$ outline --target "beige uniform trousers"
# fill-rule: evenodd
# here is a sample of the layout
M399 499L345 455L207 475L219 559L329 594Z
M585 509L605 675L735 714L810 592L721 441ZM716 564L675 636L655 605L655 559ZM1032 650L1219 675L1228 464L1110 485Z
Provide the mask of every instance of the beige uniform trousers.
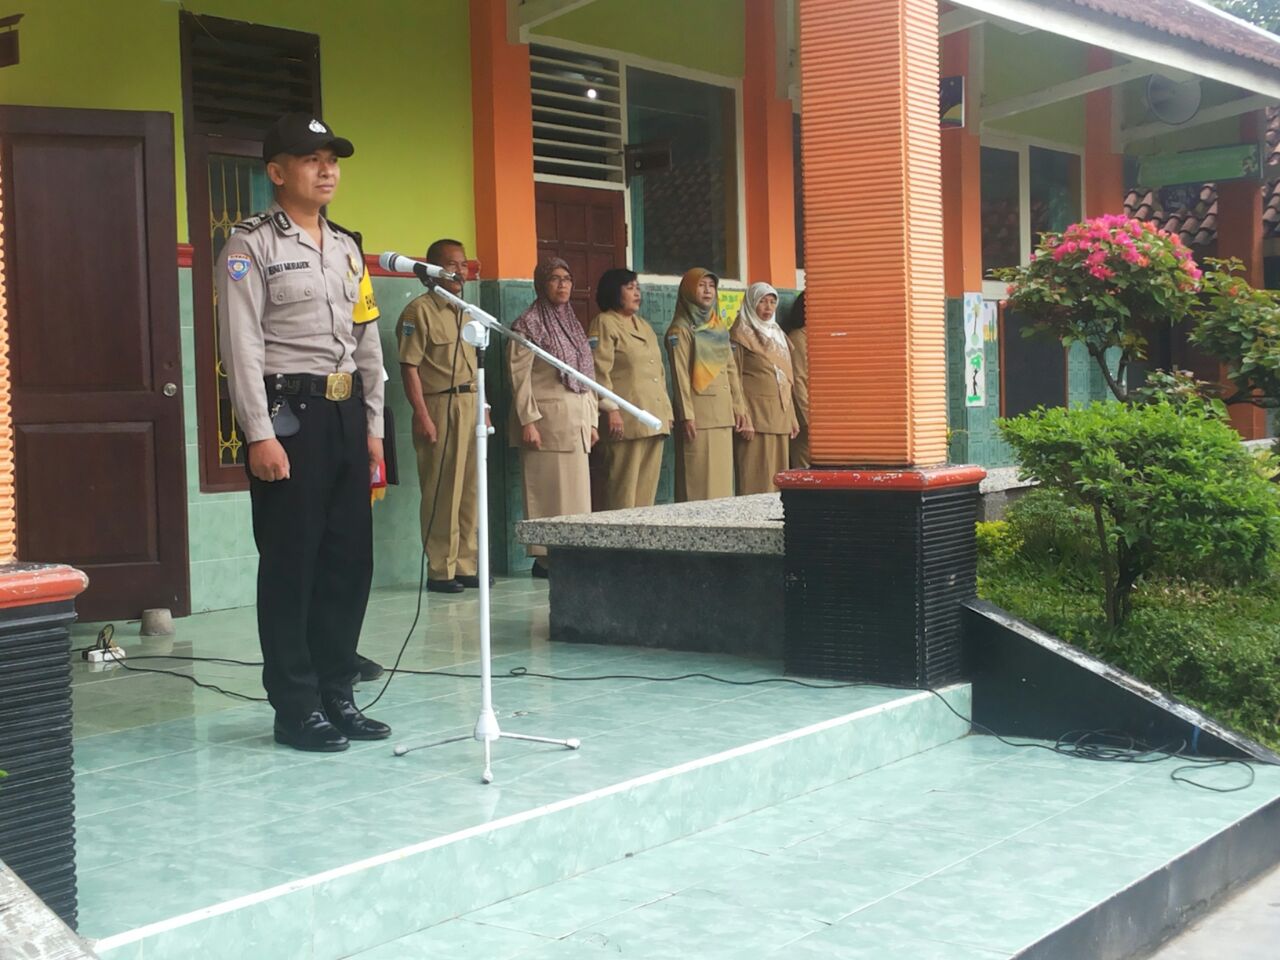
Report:
M477 396L473 393L453 394L450 408L450 395L428 395L424 397L430 415L437 428L437 442L432 444L415 435L414 439L421 493L420 524L428 556L428 576L434 580L449 580L458 575L473 576L477 575L477 508L475 486L475 447L474 440ZM430 529L433 505L435 516Z
M612 510L654 505L661 470L664 436L658 436L602 442L599 446L604 477L601 492L601 510Z
M692 443L686 440L681 429L677 437L676 478L676 500L682 502L734 496L733 469L733 427L726 427L699 428Z
M734 436L734 456L737 492L742 495L776 492L778 488L773 481L774 475L788 468L790 438L785 434L755 433L752 439L748 441L739 436Z
M797 437L790 442L790 468L795 469L807 469L810 465L809 435L807 427L802 427Z
M520 446L520 463L523 476L524 516L528 519L587 513L591 513L591 499L589 457L585 450L561 451L537 450ZM544 557L548 554L545 546L529 545L526 553L532 557Z

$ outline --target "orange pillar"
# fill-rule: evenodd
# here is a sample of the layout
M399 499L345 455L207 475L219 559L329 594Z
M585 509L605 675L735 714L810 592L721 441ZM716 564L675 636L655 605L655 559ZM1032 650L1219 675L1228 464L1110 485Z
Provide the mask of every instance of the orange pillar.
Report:
M1087 218L1123 212L1124 192L1123 156L1114 152L1113 101L1113 87L1088 93L1085 99L1085 141L1083 210ZM1108 50L1092 47L1088 50L1087 63L1089 73L1106 69L1113 65L1112 53Z
M533 167L532 116L529 46L507 42L507 0L470 0L470 24L476 251L487 279L531 278L537 254Z
M799 0L805 173L807 324L809 332L812 460L818 466L869 464L900 466L941 464L946 458L946 385L938 84L939 78L937 0L886 0L862 4L847 0Z
M942 129L942 208L944 235L944 263L945 293L948 298L959 298L966 292L982 291L981 232L981 147L975 115L980 94L980 80L970 68L970 31L962 31L942 38L942 75L965 77L966 127Z
M1218 184L1217 255L1223 258L1237 258L1244 264L1243 278L1252 285L1259 288L1264 284L1263 230L1261 189L1257 180L1242 180L1223 181ZM1267 436L1266 410L1249 404L1235 404L1230 409L1232 423L1245 439L1257 439ZM1259 113L1253 113L1241 118L1240 142L1257 141L1262 133L1264 119Z
M745 185L748 269L746 280L768 282L780 288L792 288L796 282L794 180L792 145L793 108L789 99L779 96L775 0L746 0L745 69L743 88L744 177Z

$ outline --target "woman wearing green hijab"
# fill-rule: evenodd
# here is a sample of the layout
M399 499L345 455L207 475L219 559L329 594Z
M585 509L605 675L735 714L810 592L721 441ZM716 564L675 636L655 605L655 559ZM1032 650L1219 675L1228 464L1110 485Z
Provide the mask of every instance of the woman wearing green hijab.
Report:
M676 424L676 500L689 501L733 496L733 430L749 431L737 371L729 339L729 328L717 311L718 277L701 267L686 272L680 285L676 313L665 335L674 384L674 401Z

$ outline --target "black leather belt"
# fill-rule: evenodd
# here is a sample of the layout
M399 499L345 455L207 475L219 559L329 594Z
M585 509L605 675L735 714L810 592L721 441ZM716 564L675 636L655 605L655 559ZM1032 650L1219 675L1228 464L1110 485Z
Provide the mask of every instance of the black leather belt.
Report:
M438 395L459 394L463 394L476 392L476 385L473 383L461 384L439 392Z
M321 397L338 402L354 397L359 399L363 394L363 385L358 373L336 373L327 375L299 374L280 374L268 375L265 379L268 396L312 396Z

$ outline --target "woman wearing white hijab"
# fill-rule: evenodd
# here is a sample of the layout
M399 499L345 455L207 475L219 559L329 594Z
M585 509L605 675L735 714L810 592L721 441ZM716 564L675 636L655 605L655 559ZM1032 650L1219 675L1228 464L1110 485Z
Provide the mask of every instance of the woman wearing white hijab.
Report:
M789 441L798 435L799 426L792 394L794 376L788 339L775 319L778 302L777 291L767 283L754 283L747 291L730 336L751 428L735 435L734 452L737 493L742 495L777 491L773 476L789 467Z

